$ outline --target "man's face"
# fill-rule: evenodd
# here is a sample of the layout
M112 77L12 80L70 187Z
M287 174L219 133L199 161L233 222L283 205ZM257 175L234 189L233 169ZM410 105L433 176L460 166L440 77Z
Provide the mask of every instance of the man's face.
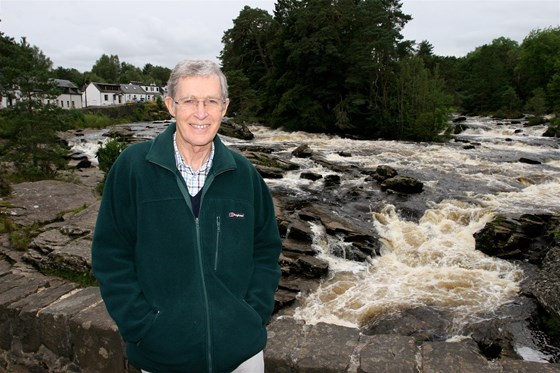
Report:
M206 77L189 77L181 78L177 87L175 97L166 97L165 102L170 114L176 118L177 128L177 134L176 138L177 144L180 150L189 152L194 151L200 151L204 148L209 148L220 127L221 121L226 112L229 101L223 102L222 99L220 82L218 76L208 76Z

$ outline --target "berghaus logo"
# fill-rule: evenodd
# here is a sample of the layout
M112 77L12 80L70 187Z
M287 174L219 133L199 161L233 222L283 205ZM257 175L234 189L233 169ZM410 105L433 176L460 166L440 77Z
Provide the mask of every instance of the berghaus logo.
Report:
M243 219L245 217L245 213L235 212L232 211L228 213L228 217L232 219Z

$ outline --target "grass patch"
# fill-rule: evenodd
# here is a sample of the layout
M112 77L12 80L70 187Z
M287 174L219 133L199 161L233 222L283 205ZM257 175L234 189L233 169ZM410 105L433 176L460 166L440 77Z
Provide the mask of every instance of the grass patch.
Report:
M80 285L84 287L95 287L99 285L98 282L94 276L88 272L77 272L66 269L56 268L52 268L48 269L42 269L41 272L46 275L51 276L58 277Z
M9 239L11 246L17 250L24 251L28 249L29 245L35 236L36 237L40 232L40 226L35 223L28 226L20 227L12 223L12 226L8 232L9 234Z

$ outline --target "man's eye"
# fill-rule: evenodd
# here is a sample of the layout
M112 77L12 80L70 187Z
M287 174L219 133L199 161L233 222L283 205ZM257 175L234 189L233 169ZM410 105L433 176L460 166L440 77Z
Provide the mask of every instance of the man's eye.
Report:
M209 99L207 100L208 104L209 105L213 106L217 106L219 105L219 101L216 99Z
M192 105L196 103L196 101L192 99L186 99L182 101L182 104L187 105Z

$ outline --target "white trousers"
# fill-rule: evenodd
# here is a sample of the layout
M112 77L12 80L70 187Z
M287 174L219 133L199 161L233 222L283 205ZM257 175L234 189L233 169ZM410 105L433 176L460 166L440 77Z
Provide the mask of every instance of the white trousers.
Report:
M263 350L255 355L244 362L231 373L264 373L264 359ZM150 372L143 370L142 369L142 373L150 373Z

